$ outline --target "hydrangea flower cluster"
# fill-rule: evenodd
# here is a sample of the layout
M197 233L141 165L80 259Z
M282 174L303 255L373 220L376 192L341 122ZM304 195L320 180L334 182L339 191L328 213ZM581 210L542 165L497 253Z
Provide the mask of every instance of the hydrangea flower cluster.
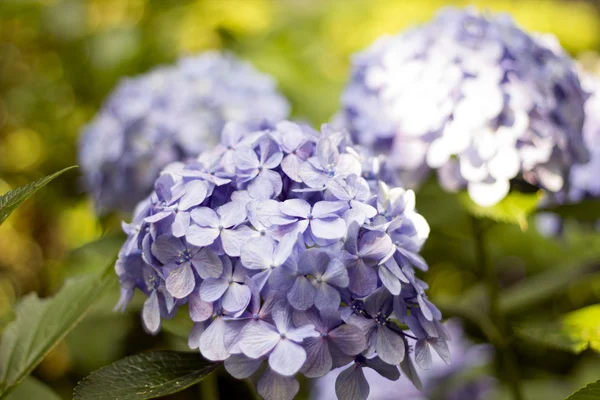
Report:
M373 369L364 369L365 379L362 384L368 383L370 387L368 390L369 400L390 400L400 398L407 400L483 400L494 397L495 381L492 377L474 372L490 363L494 351L489 344L475 345L466 338L459 320L452 319L444 323L452 338L448 348L453 355L452 365L448 365L439 357L434 356L430 369L425 370L421 375L420 380L414 383L409 379L410 371L391 384ZM310 400L333 399L337 390L343 390L343 382L341 377L345 367L340 367L325 376L316 380L311 389ZM415 345L414 340L409 338L410 345ZM415 356L414 352L411 357Z
M558 192L564 188L571 165L587 161L587 154L581 134L586 96L580 85L575 65L553 37L527 34L507 15L485 16L470 8L463 10L450 8L441 11L432 22L395 36L383 37L366 50L354 56L352 76L343 96L343 107L338 122L345 125L357 142L389 155L390 161L400 172L408 184L419 184L431 170L436 170L440 183L445 189L453 191L466 187L472 199L480 205L487 206L497 203L509 192L511 178L522 178L551 192Z
M427 284L415 276L415 268L426 270L426 263L418 253L429 233L427 221L415 211L415 197L412 191L386 185L380 178L385 169L379 159L370 158L352 147L347 134L324 125L320 134L308 127L283 120L270 129L253 131L232 122L224 127L221 144L190 162L170 164L161 174L150 197L138 205L132 223L123 225L128 236L116 266L122 289L121 308L129 302L136 288L147 295L142 314L144 327L153 334L159 330L162 318L171 318L185 303L195 324L189 338L190 348L198 348L206 359L223 361L230 374L237 378L256 377L258 393L267 400L292 399L300 388L294 376L299 372L310 378L322 377L333 368L351 363L344 375L347 387L340 397L345 400L365 399L363 367L373 368L389 379L399 378L398 364L415 372L407 337L416 339L417 364L426 369L431 361L431 347L449 363L448 334L440 322L441 313L426 297Z
M80 142L79 162L83 169L87 189L92 193L99 213L118 209L129 213L139 201L150 194L155 180L163 168L169 163L196 156L205 149L218 143L221 130L227 121L235 121L248 124L252 128L260 128L267 118L274 122L288 117L289 103L278 93L273 79L227 53L208 52L199 56L180 59L176 65L159 68L139 77L124 80L109 98L93 122L86 127Z

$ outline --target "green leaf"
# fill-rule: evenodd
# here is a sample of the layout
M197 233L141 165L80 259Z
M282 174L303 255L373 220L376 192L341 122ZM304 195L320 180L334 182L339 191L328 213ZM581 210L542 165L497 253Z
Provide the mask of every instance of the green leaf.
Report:
M479 218L485 218L493 220L497 222L512 224L516 224L520 226L522 230L527 230L527 216L535 211L540 200L538 193L525 193L514 191L510 193L501 201L495 205L490 207L485 207L478 205L472 201L467 192L462 191L458 196L461 203L468 213Z
M79 383L75 389L75 400L100 400L105 399L136 400L156 398L181 391L197 383L219 367L222 363L215 363L202 358L200 354L196 352L154 351L127 357L94 372Z
M76 166L71 166L46 177L33 182L25 186L14 189L9 191L0 197L0 224L2 224L10 214L37 191L43 187L55 178L67 171L78 167Z
M60 396L55 393L49 386L32 377L28 377L9 394L3 400L15 400L32 399L55 400L62 400Z
M558 215L564 218L571 218L583 221L597 221L600 217L600 199L587 199L575 204L566 204L549 207L539 210L541 212L550 212Z
M503 291L500 296L500 309L503 313L508 314L519 312L528 307L539 304L568 289L569 285L589 278L592 273L597 272L597 269L593 262L597 259L597 253L591 256L585 258L577 265L573 265L573 259L566 263L556 266L531 277L518 284Z
M572 394L565 400L600 400L600 379L598 381L591 383Z
M516 333L522 337L547 346L556 348L578 354L589 348L600 353L600 304L589 306L573 312L566 314L557 321L531 323L516 329Z
M88 276L67 281L62 289L53 298L39 299L35 293L25 296L15 309L16 318L5 330L0 347L0 396L11 390L35 368L55 345L63 339L84 316L90 307L100 298L111 289L111 285L116 284L111 268L107 268L102 275Z

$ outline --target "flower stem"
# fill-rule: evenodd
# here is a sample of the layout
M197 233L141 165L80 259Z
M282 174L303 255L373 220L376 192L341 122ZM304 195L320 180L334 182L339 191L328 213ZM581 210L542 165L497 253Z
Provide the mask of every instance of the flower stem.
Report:
M505 373L507 383L509 386L514 400L523 400L518 363L514 353L511 348L511 336L510 329L505 319L499 310L499 288L495 268L488 260L485 239L485 231L480 220L472 216L473 233L475 241L476 261L487 289L489 313L489 318L500 334L493 338L489 338L492 342L500 359L500 363Z
M212 373L207 376L201 381L200 386L201 400L219 400L219 393L217 385L217 373Z

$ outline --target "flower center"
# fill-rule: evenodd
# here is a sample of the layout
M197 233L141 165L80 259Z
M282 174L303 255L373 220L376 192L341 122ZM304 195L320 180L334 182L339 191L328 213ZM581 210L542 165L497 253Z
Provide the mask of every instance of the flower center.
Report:
M378 326L385 326L388 322L388 317L384 314L380 312L379 311L375 317L375 321Z
M178 254L177 258L176 263L180 265L184 263L186 263L190 261L192 257L190 252L186 249Z
M354 313L360 314L361 313L364 311L364 301L359 299L353 299L351 305L351 307Z

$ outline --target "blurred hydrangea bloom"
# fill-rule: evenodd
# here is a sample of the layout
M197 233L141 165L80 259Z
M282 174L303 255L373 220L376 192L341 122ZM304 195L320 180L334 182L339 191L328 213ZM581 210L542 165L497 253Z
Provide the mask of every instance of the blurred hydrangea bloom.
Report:
M289 104L276 90L275 82L271 77L257 71L248 63L240 61L230 54L214 52L208 52L199 56L183 58L174 66L159 68L139 77L124 80L111 95L93 122L86 127L80 142L79 161L83 169L88 190L93 194L97 208L101 212L117 209L130 212L136 204L151 192L152 186L160 171L169 163L196 156L202 151L218 142L218 135L227 121L235 121L248 124L251 128L259 128L269 118L272 123L287 118L289 113Z
M585 103L585 118L583 128L583 135L585 143L590 155L590 162L580 165L574 165L570 173L569 188L569 193L568 197L570 202L577 202L587 197L594 198L600 197L600 179L598 179L598 171L600 171L600 79L589 73L582 72L580 76L583 88L591 95Z
M545 199L546 204L567 203L577 203L585 199L600 197L600 179L597 178L600 169L600 79L596 76L581 69L580 78L583 87L590 95L585 104L585 118L583 128L583 137L590 156L588 164L574 165L570 171L568 188L551 198ZM560 235L563 229L563 220L557 215L550 212L536 214L535 224L539 232L548 237ZM596 229L600 229L600 221L596 221Z
M442 186L453 191L466 187L472 199L482 206L493 205L505 197L510 187L509 180L518 177L555 193L563 189L571 164L588 161L581 133L586 95L580 85L574 64L553 37L527 34L507 15L486 16L471 8L463 10L449 8L442 11L432 22L395 36L383 37L353 59L352 77L342 98L343 108L337 121L346 126L356 141L390 156L390 161L401 173L406 183L417 184L434 169Z
M256 377L258 392L267 400L293 399L300 386L293 376L299 372L313 379L353 360L373 367L391 380L399 377L398 363L414 371L407 337L416 338L419 357L430 360L430 347L449 362L448 333L440 322L441 313L426 297L427 284L416 277L414 268L427 269L426 263L418 254L430 231L426 220L415 211L415 192L383 183L384 162L352 147L347 134L324 125L321 134L308 127L283 120L269 129L252 130L241 124L229 123L224 127L221 144L200 154L196 160L169 164L155 182L153 194L138 205L132 222L123 226L128 238L120 253L116 269L122 288L121 308L126 306L137 288L147 295L142 314L145 330L156 334L163 318L171 318L186 302L194 325L188 343L210 360L224 360L226 369L236 378ZM348 390L339 398L364 400L361 376L350 373ZM400 322L411 329L410 337L400 327Z
M343 392L346 384L344 374L349 370L355 369L364 375L363 384L369 383L370 389L365 387L369 400L426 400L432 399L447 400L483 400L491 397L495 384L493 378L476 374L474 370L481 368L488 364L491 359L491 348L487 345L474 345L465 338L459 320L450 320L444 324L452 336L449 348L453 358L452 365L446 365L440 357L435 357L430 366L421 376L421 391L407 378L411 372L406 370L404 375L395 382L391 383L377 373L377 366L366 364L367 368L358 370L355 365L335 369L325 376L315 381L312 388L310 398L312 400L335 398L335 393ZM414 341L409 338L409 343L414 346ZM417 363L420 361L413 356Z

